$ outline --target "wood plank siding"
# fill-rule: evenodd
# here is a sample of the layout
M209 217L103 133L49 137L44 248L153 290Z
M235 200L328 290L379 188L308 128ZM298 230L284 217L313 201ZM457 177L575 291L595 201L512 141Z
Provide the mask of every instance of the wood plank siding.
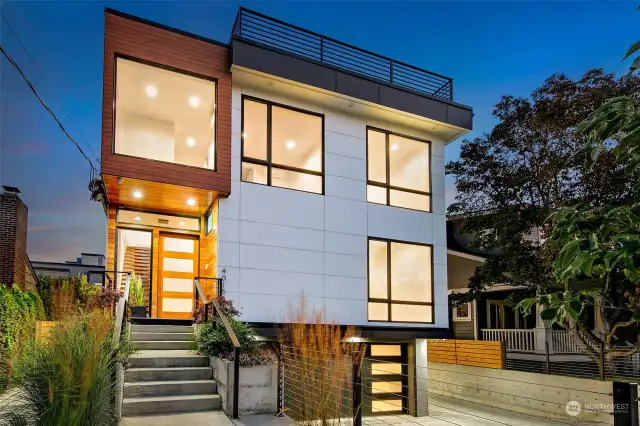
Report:
M103 175L117 176L214 191L225 195L231 192L231 78L229 52L227 46L194 37L107 11L105 15L105 36L103 82L102 153L101 171ZM116 154L114 148L115 67L117 54L151 63L182 70L216 80L217 99L216 108L216 129L217 171Z

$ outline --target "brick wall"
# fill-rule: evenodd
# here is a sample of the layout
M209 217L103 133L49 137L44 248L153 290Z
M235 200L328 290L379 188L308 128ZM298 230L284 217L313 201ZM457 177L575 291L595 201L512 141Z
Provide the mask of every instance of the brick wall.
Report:
M17 195L13 193L0 194L0 283L11 284L15 283L23 287L25 282L25 273L27 265L27 254L26 250L27 238L27 225L28 211L27 207Z

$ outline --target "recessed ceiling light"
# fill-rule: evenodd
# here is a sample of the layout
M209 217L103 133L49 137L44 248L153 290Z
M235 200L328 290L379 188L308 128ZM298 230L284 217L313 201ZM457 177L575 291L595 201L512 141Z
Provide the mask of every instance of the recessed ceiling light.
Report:
M190 197L187 201L187 204L190 206L194 206L196 203L195 199L191 198Z
M138 216L136 216L135 219L136 221L140 221L142 219Z
M290 140L286 142L286 148L290 150L295 148L296 146L296 145L295 141L291 140Z
M200 98L199 98L196 96L191 96L189 99L189 103L192 107L196 108L199 106L200 102Z
M184 220L183 222L182 220L180 223L181 226L184 226L185 224Z
M246 138L247 137L247 133L245 132L242 133L242 138Z
M158 91L156 87L152 85L148 85L147 87L146 85L145 91L148 97L155 98L157 95Z
M193 147L194 146L196 142L194 138L190 137L188 138L187 138L186 142L189 147Z
M139 191L135 191L133 194L134 197L137 198L142 198L142 193Z
M397 151L399 147L398 144L392 144L390 147L391 151Z

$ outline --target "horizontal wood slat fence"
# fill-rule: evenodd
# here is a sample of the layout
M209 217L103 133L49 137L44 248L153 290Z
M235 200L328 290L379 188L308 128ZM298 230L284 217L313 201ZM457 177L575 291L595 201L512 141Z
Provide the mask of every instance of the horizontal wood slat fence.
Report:
M434 362L500 369L504 369L506 356L504 343L496 341L463 340L449 339L428 339L427 344L427 361Z

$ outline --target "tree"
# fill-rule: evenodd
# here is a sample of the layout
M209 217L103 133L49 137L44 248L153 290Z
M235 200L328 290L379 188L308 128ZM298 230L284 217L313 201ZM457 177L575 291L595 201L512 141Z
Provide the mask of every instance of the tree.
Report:
M638 192L628 185L629 173L627 166L616 161L615 153L603 151L597 164L590 170L585 169L575 152L588 144L589 139L584 135L576 133L576 126L603 103L612 98L640 93L640 76L629 75L618 78L595 68L576 81L561 74L551 76L527 98L503 96L493 112L499 122L489 134L463 142L460 158L447 164L447 173L456 176L457 198L447 211L451 216L465 218L464 230L474 235L474 246L493 253L471 278L468 294L456 296L459 301L478 297L481 292L497 284L524 285L530 295L559 287L553 272L553 261L560 247L551 243L542 245L527 241L522 236L539 227L545 240L550 232L549 216L563 206L573 204L578 200L590 200L596 205L623 204L638 197Z
M541 303L547 307L540 315L546 320L559 324L572 331L588 347L589 330L582 321L582 313L587 305L596 303L600 308L606 327L604 339L610 358L628 355L640 351L637 326L640 322L640 203L637 198L618 203L597 204L588 199L570 208L563 208L553 216L552 229L549 242L561 247L557 258L553 264L554 275L557 281L563 285L564 291L525 300L518 305L527 313L534 302ZM586 137L588 142L573 156L584 161L585 169L590 171L597 167L603 158L613 158L618 166L626 173L628 187L634 192L640 188L640 93L617 97L605 103L585 119L577 128L577 133ZM630 48L625 59L640 48L640 41ZM638 58L631 67L632 71L637 68Z

